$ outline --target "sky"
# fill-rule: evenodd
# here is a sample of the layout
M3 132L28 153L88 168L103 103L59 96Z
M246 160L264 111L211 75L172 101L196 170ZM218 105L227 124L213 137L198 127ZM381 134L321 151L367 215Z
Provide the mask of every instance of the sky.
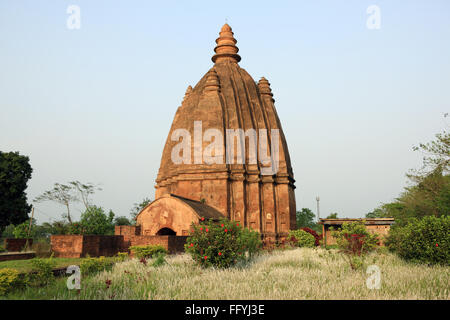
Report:
M114 211L117 216L127 216L134 204L146 197L154 199L154 182L159 168L162 151L176 110L180 105L188 85L194 86L213 65L211 58L220 27L226 22L232 26L242 60L239 64L256 80L263 76L269 80L290 152L296 185L297 209L309 208L316 212L316 196L320 196L321 218L335 211L339 217L361 217L383 203L393 201L408 184L405 174L409 169L421 167L423 155L412 150L415 145L433 140L435 134L448 127L450 120L444 117L450 106L450 1L389 0L232 1L44 0L0 0L0 151L17 151L29 157L33 172L27 191L29 202L55 184L76 180L100 184L103 189L94 195L93 203ZM60 220L65 208L51 203L36 203L35 217L39 223ZM69 29L67 8L74 4L80 8L80 29ZM379 9L379 29L369 29L366 23L373 18L373 11L366 11L373 4ZM83 206L76 203L73 212L75 219L79 219Z

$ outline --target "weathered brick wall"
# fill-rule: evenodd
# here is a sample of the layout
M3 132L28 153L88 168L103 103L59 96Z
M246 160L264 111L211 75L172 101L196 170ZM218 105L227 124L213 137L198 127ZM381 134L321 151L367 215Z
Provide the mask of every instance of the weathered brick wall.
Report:
M83 252L83 235L51 235L51 249L55 257L72 258L78 258L82 256Z
M138 236L134 236L130 238L130 246L145 245L160 245L166 249L171 254L180 252L184 252L184 245L186 242L187 236L175 236L171 235L161 236L152 236L140 235Z
M55 236L51 236L52 251L54 252L56 257L76 258L88 255L92 257L107 256L113 256L123 249L123 236L119 235L113 235L109 236L103 235L57 235Z
M18 239L10 238L6 238L5 241L5 249L9 252L17 252L21 251L24 247L26 243L27 239L23 238ZM33 239L28 239L28 244L30 248L33 242Z

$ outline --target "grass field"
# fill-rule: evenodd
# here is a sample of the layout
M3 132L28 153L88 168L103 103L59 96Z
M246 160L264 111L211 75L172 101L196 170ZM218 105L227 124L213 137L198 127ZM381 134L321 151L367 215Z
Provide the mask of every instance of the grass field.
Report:
M111 271L105 271L99 274L82 278L80 291L68 290L66 286L66 278L59 278L54 285L44 288L32 288L12 293L5 298L14 299L222 299L379 299L449 299L450 268L442 266L432 267L407 263L390 253L373 253L366 258L366 265L376 264L381 270L381 289L369 289L366 285L366 268L356 271L351 269L343 256L334 250L299 248L292 250L278 251L263 254L255 259L251 264L224 270L199 268L186 254L167 257L167 264L152 268L150 260L147 266L134 259L116 264ZM106 284L107 279L111 281L110 288Z
M32 268L31 263L32 259L27 259L29 260L20 260L4 261L0 262L0 269L5 268L12 268L17 270L20 272L30 272ZM67 267L71 265L79 265L82 259L83 258L52 258L52 259L55 263L55 269L58 268L62 268Z

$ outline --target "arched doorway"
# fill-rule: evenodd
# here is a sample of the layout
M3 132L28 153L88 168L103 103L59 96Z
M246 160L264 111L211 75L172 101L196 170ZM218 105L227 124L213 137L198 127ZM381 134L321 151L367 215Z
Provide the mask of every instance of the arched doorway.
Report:
M166 227L161 229L155 234L158 235L176 235L176 232L169 228Z

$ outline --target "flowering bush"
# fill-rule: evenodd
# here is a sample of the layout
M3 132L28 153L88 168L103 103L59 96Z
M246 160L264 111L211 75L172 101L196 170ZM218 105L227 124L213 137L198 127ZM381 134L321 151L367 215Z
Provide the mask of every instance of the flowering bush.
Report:
M341 229L332 232L332 236L336 238L337 244L341 252L343 252L348 257L350 265L352 269L359 269L363 264L363 256L367 253L374 250L379 242L377 235L372 234L368 232L363 221L359 222L343 223Z
M192 229L185 245L186 252L190 254L194 260L202 266L206 267L213 266L221 268L226 268L232 266L241 261L249 261L261 248L261 242L259 233L245 228L238 222L223 219L216 223L211 220L207 221L203 220L197 225L192 223Z
M388 248L398 254L401 258L415 262L419 262L431 264L441 264L446 265L450 264L450 216L444 216L439 217L430 216L426 216L420 220L416 219L412 219L408 224L402 227L393 226L387 239L386 244Z
M317 234L318 233L314 230L310 228L306 227L300 229L309 233L314 236L315 240L315 246L319 246L320 245L320 241L322 238L322 236Z
M293 230L289 231L289 239L292 244L299 247L314 247L315 245L315 238L313 235L306 231L299 229L297 230Z
M68 234L75 235L80 235L85 234L85 229L81 223L73 223L69 225L68 230Z

